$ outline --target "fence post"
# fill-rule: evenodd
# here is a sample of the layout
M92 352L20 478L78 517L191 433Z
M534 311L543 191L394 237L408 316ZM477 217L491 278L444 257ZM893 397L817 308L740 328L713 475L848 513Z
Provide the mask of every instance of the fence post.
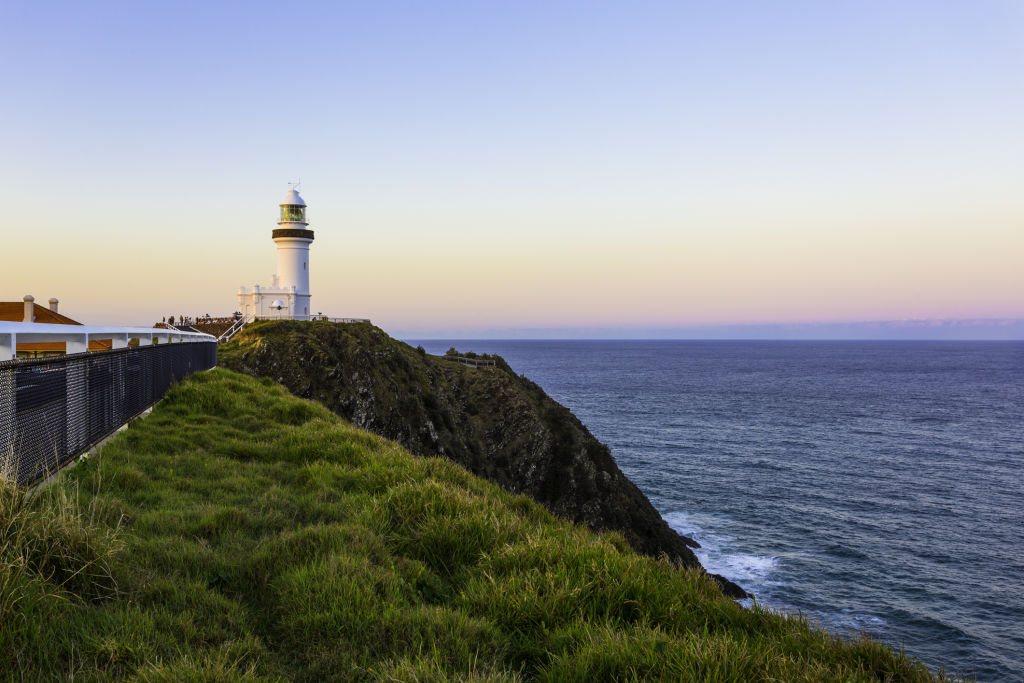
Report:
M0 362L12 360L16 357L16 333L12 332L8 333L0 333Z
M0 463L7 463L11 468L15 467L14 443L16 422L15 389L15 373L13 368L2 368L0 372ZM10 476L14 477L16 472L7 472Z
M61 459L69 454L73 454L86 445L88 426L89 402L87 362L82 360L66 362L65 367L66 390L65 394L66 408L66 447L67 453L59 454Z
M89 423L90 394L88 390L89 373L87 360L65 362L65 371L66 389L65 393L66 411L66 453L58 454L60 459L77 452L87 444ZM66 342L66 354L87 353L89 344L88 335L83 335L78 339L69 338Z

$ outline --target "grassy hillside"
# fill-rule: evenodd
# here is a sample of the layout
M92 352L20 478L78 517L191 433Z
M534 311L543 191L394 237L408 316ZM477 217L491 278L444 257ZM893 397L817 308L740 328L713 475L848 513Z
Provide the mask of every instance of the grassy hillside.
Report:
M700 573L637 554L616 534L600 535L558 519L524 496L513 496L445 459L414 457L398 445L353 427L317 404L295 398L273 383L216 369L175 387L152 413L33 498L0 484L0 672L13 679L54 678L168 680L569 680L633 679L692 680L932 680L924 668L872 641L844 643L799 621L737 606Z
M618 530L633 548L654 558L664 554L684 566L700 566L689 545L697 545L672 530L642 492L621 472L611 454L568 409L550 398L538 385L512 371L500 357L494 367L471 368L421 352L369 324L341 324L326 322L264 321L252 324L219 350L219 362L230 369L278 381L299 397L314 399L356 425L396 441L420 456L442 455L511 492L527 494L560 517L579 522L597 531ZM741 588L718 576L719 585L733 597L746 597Z

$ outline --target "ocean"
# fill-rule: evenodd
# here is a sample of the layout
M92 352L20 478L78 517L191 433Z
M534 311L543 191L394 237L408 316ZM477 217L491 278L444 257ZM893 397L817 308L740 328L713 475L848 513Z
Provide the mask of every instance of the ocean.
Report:
M500 355L574 413L612 452L619 465L674 528L702 544L697 554L706 568L734 580L770 609L801 613L836 633L866 632L917 657L930 666L988 681L1024 680L1024 342L612 341L430 341L411 341L438 355L449 348Z

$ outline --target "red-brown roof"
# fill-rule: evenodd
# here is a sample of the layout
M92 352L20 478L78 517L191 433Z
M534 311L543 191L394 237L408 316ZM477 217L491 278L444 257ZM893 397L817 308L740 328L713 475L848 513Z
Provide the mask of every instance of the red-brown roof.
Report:
M47 307L36 304L34 307L35 323L81 325L81 323L61 314L52 311ZM24 319L24 301L19 302L0 302L0 321L22 322Z

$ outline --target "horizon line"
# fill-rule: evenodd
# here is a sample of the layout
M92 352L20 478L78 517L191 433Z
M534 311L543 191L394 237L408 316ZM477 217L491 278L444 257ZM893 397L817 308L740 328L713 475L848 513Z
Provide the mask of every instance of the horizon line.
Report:
M649 326L641 325L621 326L599 325L587 326L496 328L469 328L458 326L442 330L404 329L398 325L393 336L416 341L459 340L480 340L507 341L526 340L549 341L572 340L612 341L616 340L657 341L899 341L1024 341L1024 318L966 318L962 319L910 319L878 321L777 323L748 323L690 326Z

